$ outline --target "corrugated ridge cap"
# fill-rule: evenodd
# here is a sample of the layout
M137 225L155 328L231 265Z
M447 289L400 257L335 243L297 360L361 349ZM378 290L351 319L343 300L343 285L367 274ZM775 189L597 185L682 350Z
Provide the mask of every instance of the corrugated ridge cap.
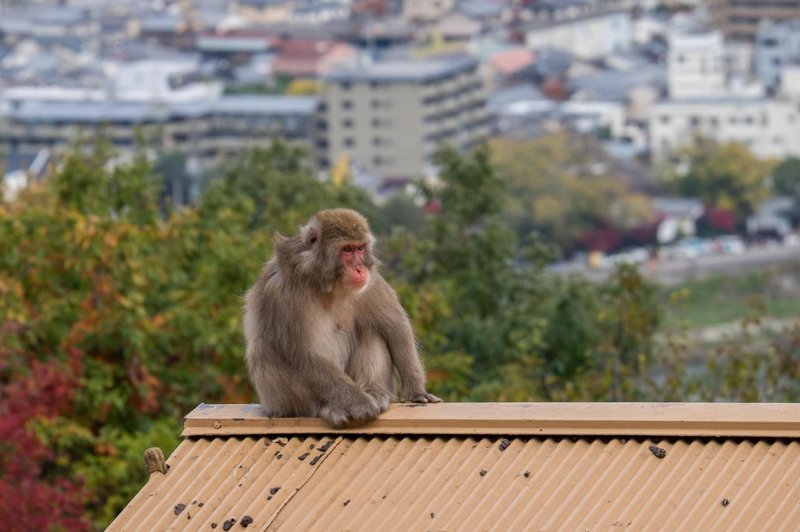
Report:
M800 438L800 404L790 403L442 403L425 405L411 404L394 404L375 421L362 427L340 430L333 429L319 418L268 418L257 404L200 404L186 416L182 437L209 437L262 435L325 434L418 435L601 436L730 437L757 438Z

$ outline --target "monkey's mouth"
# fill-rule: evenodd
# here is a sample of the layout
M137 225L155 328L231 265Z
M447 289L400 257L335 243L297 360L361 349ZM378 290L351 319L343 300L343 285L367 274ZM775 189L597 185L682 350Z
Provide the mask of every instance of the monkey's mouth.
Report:
M348 284L355 288L360 288L364 286L369 279L369 271L364 265L354 265L356 266L351 266L346 269L345 273Z

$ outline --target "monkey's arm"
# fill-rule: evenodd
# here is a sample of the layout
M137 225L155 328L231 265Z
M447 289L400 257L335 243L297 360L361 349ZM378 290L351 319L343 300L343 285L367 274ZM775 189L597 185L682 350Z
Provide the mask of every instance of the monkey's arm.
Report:
M401 383L400 396L401 401L406 401L422 403L433 402L441 402L441 399L426 391L426 376L418 352L415 338L410 320L393 289L380 277L375 284L375 289L383 292L380 296L371 300L381 300L384 304L379 308L375 306L367 311L375 321L375 326L385 341L393 363L399 375Z
M368 422L376 418L381 412L375 400L358 387L354 381L331 362L304 349L290 346L264 345L248 354L251 378L262 399L269 398L265 407L279 416L294 415L318 415L336 428Z
M262 286L247 293L244 325L247 348L246 356L251 379L267 411L279 416L298 415L319 415L336 427L369 421L379 416L380 410L375 400L359 388L351 378L330 361L312 350L310 334L304 329L302 317L302 301L288 296L272 286Z

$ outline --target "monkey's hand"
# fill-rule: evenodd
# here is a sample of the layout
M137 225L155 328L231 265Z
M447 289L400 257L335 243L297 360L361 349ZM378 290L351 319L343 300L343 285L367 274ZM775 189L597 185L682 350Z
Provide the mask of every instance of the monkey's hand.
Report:
M424 391L419 392L411 391L402 391L400 396L401 402L426 403L438 403L443 401L440 398L423 390Z
M325 405L320 411L320 416L336 429L361 425L371 422L381 413L381 409L373 397L365 393L362 393L339 405L333 404Z

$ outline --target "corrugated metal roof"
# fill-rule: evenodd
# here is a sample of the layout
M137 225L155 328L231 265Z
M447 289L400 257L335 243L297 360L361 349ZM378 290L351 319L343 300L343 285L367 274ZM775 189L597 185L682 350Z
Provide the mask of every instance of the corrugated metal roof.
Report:
M593 411L587 404L446 404L415 408L393 407L376 422L380 431L333 431L316 420L257 420L256 407L202 405L187 417L186 431L207 435L186 437L169 459L167 475L156 473L109 527L113 530L223 530L226 522L238 529L245 523L258 530L487 530L578 530L627 528L637 530L800 530L800 405L727 405L597 404ZM741 431L741 435L718 438L697 435L702 424L710 425L707 435L722 430ZM438 418L441 434L427 432ZM752 436L744 437L746 424L754 428ZM628 429L610 436L603 433L621 428ZM559 427L553 422L562 415L565 423ZM474 430L484 423L486 435ZM519 413L527 410L530 424ZM505 434L491 432L498 428L510 431ZM643 436L654 431L664 436ZM471 427L467 414L474 413Z

